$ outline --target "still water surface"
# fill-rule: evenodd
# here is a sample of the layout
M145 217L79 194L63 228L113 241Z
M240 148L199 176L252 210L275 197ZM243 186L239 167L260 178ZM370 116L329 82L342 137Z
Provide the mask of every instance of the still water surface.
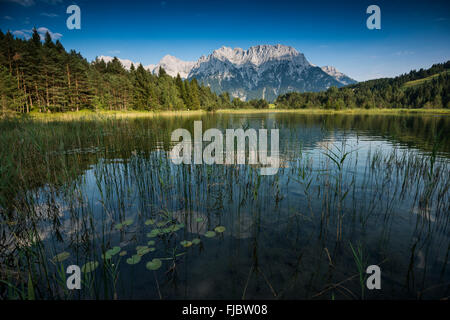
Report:
M88 261L98 262L98 267L86 275L81 292L69 293L55 285L50 291L42 288L43 296L65 298L172 299L385 299L408 298L438 299L450 296L448 256L450 246L449 217L450 118L442 116L399 116L307 115L279 113L225 115L227 114L122 120L117 124L94 123L102 137L88 137L82 142L70 142L47 152L54 163L64 158L68 166L79 168L71 180L56 184L46 181L27 191L39 220L36 227L48 260L60 252L71 254L56 266L83 265ZM177 128L185 128L193 132L193 120L203 120L203 129L252 128L279 128L281 168L275 176L261 176L256 165L173 165L168 153L171 149L170 133ZM369 290L361 285L358 259L364 271L368 265L378 264L382 271L381 290ZM161 267L155 271L147 270L146 263L156 258L161 260ZM101 255L117 245L121 251L111 255L105 262ZM55 262L48 262L48 273L56 275ZM217 226L225 227L225 231L210 236ZM48 286L43 279L41 287Z

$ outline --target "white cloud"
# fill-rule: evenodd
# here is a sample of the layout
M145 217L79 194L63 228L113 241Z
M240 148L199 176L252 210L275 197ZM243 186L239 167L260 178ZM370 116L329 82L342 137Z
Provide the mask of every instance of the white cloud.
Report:
M5 1L16 3L22 6L27 7L33 6L35 4L34 0L7 0Z
M37 29L37 31L40 36L41 40L45 39L46 32L48 32L53 40L57 40L61 38L63 34L51 32L52 31L45 27L41 27ZM18 37L26 39L30 39L32 35L33 31L34 30L23 29L21 30L17 30L11 33L17 37Z
M3 1L16 3L24 7L30 7L34 5L35 5L35 0L3 0ZM54 5L59 4L63 2L63 0L38 0L52 5Z
M28 39L31 37L30 35L27 31L27 30L24 31L18 30L14 31L13 30L12 34L17 37Z
M42 0L42 1L53 5L58 4L63 2L63 0Z
M394 54L398 56L412 55L415 53L412 51L405 50L403 51L398 51Z
M52 18L54 17L58 17L60 15L53 13L46 13L44 12L39 15Z

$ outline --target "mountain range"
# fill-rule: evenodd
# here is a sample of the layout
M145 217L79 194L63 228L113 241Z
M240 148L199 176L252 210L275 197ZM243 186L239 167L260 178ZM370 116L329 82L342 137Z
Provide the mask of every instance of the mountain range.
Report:
M231 96L245 100L264 98L269 101L275 100L278 95L293 91L302 92L310 91L315 92L325 90L332 86L340 87L350 84L356 83L356 81L330 66L319 67L312 64L299 52L293 47L278 44L276 45L257 45L245 50L238 48L221 47L207 56L200 57L197 61L183 61L170 55L164 56L158 64L143 66L153 73L158 73L161 66L170 76L179 76L185 79L195 78L200 82L209 86L215 93L229 92ZM119 59L125 68L130 68L132 64L139 65L129 60ZM98 56L106 62L114 58L107 56Z

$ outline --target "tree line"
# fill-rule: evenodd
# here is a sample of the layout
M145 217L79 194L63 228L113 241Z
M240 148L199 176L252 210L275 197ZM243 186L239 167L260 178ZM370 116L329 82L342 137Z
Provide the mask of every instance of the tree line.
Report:
M117 58L107 62L97 59L90 63L77 52L73 50L67 52L59 40L53 41L48 32L43 40L35 28L29 40L14 37L9 31L5 34L0 30L0 108L3 113L10 111L24 113L35 111L42 112L56 112L77 111L82 109L101 110L148 110L214 110L220 108L269 108L269 103L263 99L243 101L237 98L231 99L229 93L216 94L207 86L198 83L196 79L188 80L169 76L162 67L157 74L153 74L141 65L131 66L130 70L125 69ZM332 109L357 108L450 108L449 74L450 62L433 65L430 69L415 71L397 77L372 80L340 88L332 87L325 92L287 93L279 96L275 102L276 108L327 108ZM431 78L420 83L420 79Z
M450 108L450 61L447 62L433 65L431 68L427 69L414 70L406 74L393 78L384 78L366 81L340 88L332 87L326 91L320 92L311 92L303 93L293 92L280 95L275 102L278 108L323 108L328 109L365 108L369 109L374 108Z
M233 106L228 92L218 95L212 92L209 87L199 84L196 79L184 80L179 76L171 77L161 68L156 76L141 65L126 70L117 58L109 62L97 59L90 63L78 53L73 50L67 52L59 40L54 42L48 32L42 40L35 28L31 38L26 40L15 37L8 31L5 35L0 29L0 107L3 112L10 111L28 113L33 111L44 112L54 112L77 111L82 109L105 110L189 110L203 109L212 110L219 108ZM247 107L250 103L244 103Z

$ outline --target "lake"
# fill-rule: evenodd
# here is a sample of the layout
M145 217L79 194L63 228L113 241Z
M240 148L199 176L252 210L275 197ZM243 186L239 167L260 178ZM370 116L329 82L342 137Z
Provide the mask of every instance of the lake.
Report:
M0 296L7 298L76 299L441 299L450 295L450 272L448 264L450 245L450 117L435 115L308 115L295 113L210 114L124 118L104 117L66 121L4 120L0 122L1 163L0 172L0 251L1 275ZM194 120L201 120L204 128L279 129L280 167L276 175L260 175L258 165L175 165L168 154L174 145L170 138L174 129L183 128L193 132ZM82 267L82 290L67 290L65 270L70 264ZM370 265L378 265L381 270L381 290L367 290L365 269Z

